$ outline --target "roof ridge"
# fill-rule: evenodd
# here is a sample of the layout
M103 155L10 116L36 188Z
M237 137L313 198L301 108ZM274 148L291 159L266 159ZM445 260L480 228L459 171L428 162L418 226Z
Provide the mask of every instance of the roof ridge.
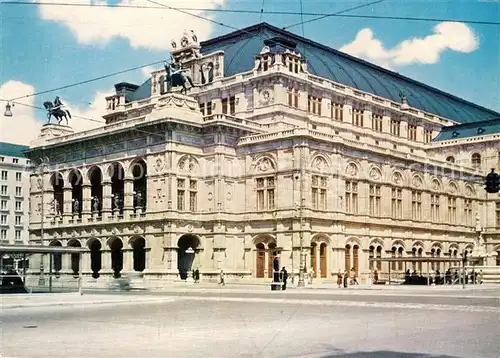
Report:
M450 126L442 127L441 131L447 130L465 128L474 127L478 127L481 125L487 124L488 125L493 124L497 124L494 122L496 122L500 123L500 117L496 118L474 122L462 123Z
M256 30L260 30L265 28L282 35L291 37L296 40L301 42L343 57L391 76L427 89L435 93L440 94L448 98L487 112L500 117L500 113L492 109L480 105L462 98L429 85L398 73L369 62L315 41L277 27L266 22L263 22L244 28L236 30L209 40L200 43L201 46L206 46L215 43L228 40L232 38L238 37L246 33L252 33Z

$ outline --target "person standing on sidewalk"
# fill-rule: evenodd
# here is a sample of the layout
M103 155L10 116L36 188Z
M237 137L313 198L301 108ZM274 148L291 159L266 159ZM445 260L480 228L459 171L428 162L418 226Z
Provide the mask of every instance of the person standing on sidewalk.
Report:
M339 268L337 275L337 282L338 288L341 288L342 284L342 280L343 280L341 271Z
M281 271L281 272L282 290L286 290L288 275L287 271L285 267L283 267Z

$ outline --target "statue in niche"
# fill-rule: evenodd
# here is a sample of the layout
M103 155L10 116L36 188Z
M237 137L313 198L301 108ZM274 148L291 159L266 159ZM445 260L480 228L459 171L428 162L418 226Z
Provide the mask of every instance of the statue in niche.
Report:
M80 213L80 204L78 199L73 199L72 209L73 213L73 214L77 214Z
M56 199L54 199L52 203L52 210L54 215L56 216L60 216L61 214L60 209L60 205L58 200Z
M94 212L98 212L100 207L100 201L98 197L96 196L95 195L92 199L92 211Z

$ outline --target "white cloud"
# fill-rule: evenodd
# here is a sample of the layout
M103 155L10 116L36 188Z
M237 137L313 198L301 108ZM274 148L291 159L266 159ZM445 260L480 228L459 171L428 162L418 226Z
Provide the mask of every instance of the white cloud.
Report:
M40 107L36 96L17 100L12 109L13 117L4 117L4 111L6 102L1 101L0 116L0 141L28 145L33 140L37 138L42 125L46 122L47 118L45 112L30 106ZM94 128L105 124L102 115L106 113L105 105L106 107L105 97L111 94L111 90L109 93L103 92L97 92L88 107L84 108L75 106L61 98L66 107L70 112L73 118L69 120L69 125L77 132ZM0 99L9 99L28 95L35 92L34 86L18 81L12 80L0 85ZM93 122L87 119L93 119ZM51 122L54 123L53 117ZM61 124L65 124L64 120ZM101 123L94 121L102 121Z
M184 30L194 30L200 41L209 37L214 24L208 21L197 18L181 12L164 8L162 9L127 8L97 6L93 7L80 7L40 5L41 17L46 20L61 22L68 26L81 44L105 44L115 37L127 39L133 48L146 48L156 50L170 49L172 39L179 40ZM200 8L216 8L223 5L225 0L194 0L188 1L158 0L159 3L175 8L181 7ZM159 6L144 0L123 0L116 5L127 6L145 6L152 7ZM107 5L106 0L85 0L80 3L98 5ZM210 17L210 15L201 11L190 11L189 12L199 16ZM54 0L50 3L67 3L67 0Z
M408 65L415 63L433 64L438 62L443 51L447 50L451 50L464 53L469 53L475 50L479 47L479 41L473 30L463 23L453 22L442 22L435 26L433 34L420 38L413 38L402 41L391 49L386 49L381 41L375 38L371 29L367 28L360 30L354 40L350 43L343 46L340 50L347 53L376 63L385 67Z

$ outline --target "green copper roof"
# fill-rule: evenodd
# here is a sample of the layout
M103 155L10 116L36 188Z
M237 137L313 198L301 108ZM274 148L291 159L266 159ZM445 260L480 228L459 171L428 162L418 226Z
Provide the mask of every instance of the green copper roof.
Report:
M30 148L27 146L10 143L2 142L0 142L0 156L1 156L24 157L26 156L22 153Z
M494 120L471 123L462 124L448 127L443 127L438 135L433 141L440 141L455 140L472 137L489 135L494 134L500 134L500 117Z
M252 70L255 57L264 47L264 40L276 37L283 37L296 43L296 49L304 55L308 62L308 70L313 74L393 101L400 102L400 93L404 92L410 106L461 123L478 122L500 117L499 113L467 101L396 73L323 45L265 23L256 25L215 38L201 43L201 53L208 54L220 50L224 51L224 73L225 77ZM144 99L150 96L150 81L146 81L130 98L134 100Z

